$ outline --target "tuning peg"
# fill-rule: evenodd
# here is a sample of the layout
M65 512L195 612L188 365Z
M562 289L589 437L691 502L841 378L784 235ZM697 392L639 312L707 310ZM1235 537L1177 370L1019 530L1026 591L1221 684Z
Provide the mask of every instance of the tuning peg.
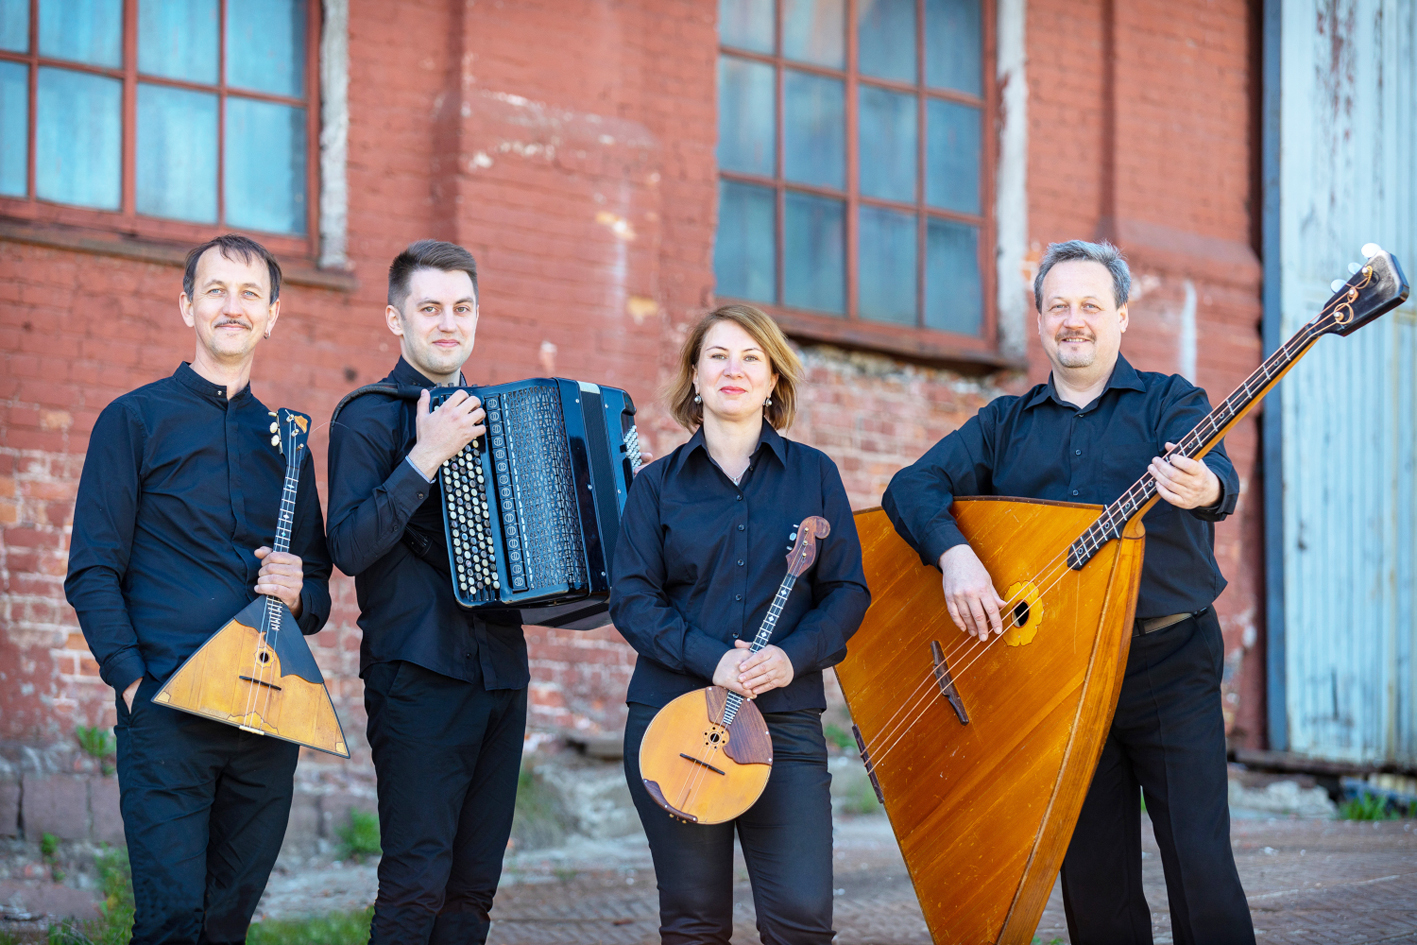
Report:
M278 435L276 435L271 437L271 446L280 446L280 439Z
M1348 271L1352 274L1357 274L1361 268L1360 264L1354 262L1348 263Z
M1334 293L1340 291L1346 284L1344 280L1336 279L1331 282L1331 289Z
M1364 257L1369 259L1383 252L1381 246L1373 242L1369 242L1362 246L1360 252Z
M274 434L278 433L278 424L275 420L270 425L270 433Z

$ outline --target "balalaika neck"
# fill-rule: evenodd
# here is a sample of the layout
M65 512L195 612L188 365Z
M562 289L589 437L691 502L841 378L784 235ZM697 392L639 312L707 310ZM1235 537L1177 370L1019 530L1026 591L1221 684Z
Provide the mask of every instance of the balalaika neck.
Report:
M1195 426L1164 458L1183 456L1199 459L1211 450L1223 437L1283 376L1307 351L1323 333L1313 322L1298 332L1263 362L1245 382ZM1119 498L1106 508L1102 514L1069 548L1067 565L1074 570L1081 569L1106 542L1121 536L1128 522L1148 511L1158 498L1156 482L1148 472L1138 480Z
M790 572L784 578L755 638L750 647L750 652L755 653L767 645L785 604L795 583L796 576ZM725 726L731 725L743 703L744 697L736 693L730 692L726 700L722 723Z
M272 546L274 552L285 553L289 551L293 526L293 519L298 488L299 470L298 451L291 449L292 456L288 457L275 539ZM267 594L265 604L268 627L273 631L280 630L280 602L278 598Z

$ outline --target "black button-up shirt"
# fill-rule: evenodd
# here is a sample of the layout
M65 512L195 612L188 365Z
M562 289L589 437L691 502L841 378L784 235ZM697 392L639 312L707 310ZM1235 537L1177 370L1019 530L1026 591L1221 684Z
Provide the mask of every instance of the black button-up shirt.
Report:
M93 429L78 490L65 591L105 681L120 691L146 674L164 681L202 644L257 596L253 590L262 563L252 553L263 544L273 547L285 477L285 456L271 441L272 415L247 387L228 400L225 386L209 383L184 362L173 375L119 397L102 411ZM330 611L328 581L331 571L313 468L307 449L299 480L290 551L301 558L305 577L298 625L306 635L324 626Z
M628 496L612 568L611 614L616 627L639 653L626 701L659 707L689 691L708 686L719 661L737 640L753 641L785 575L793 527L812 514L826 518L831 534L819 543L816 564L798 578L769 642L783 649L794 668L794 679L787 687L771 690L756 699L762 712L825 707L822 671L845 658L847 640L857 630L870 601L862 567L862 553L849 503L835 464L821 451L783 438L765 422L758 447L737 487L709 456L701 428L686 444L638 472Z
M944 551L965 541L948 510L955 496L994 495L1108 505L1144 475L1151 459L1164 453L1165 442L1179 442L1211 409L1204 391L1179 376L1137 371L1121 355L1103 393L1083 410L1058 398L1051 379L1021 396L998 397L891 480L882 504L899 533L918 551L925 563L935 567ZM1215 507L1185 511L1160 499L1144 517L1146 545L1137 606L1138 619L1201 610L1212 602L1226 585L1213 554L1214 525L1234 511L1240 481L1221 443L1203 459L1221 482L1222 498Z
M488 689L520 689L530 683L525 640L520 624L497 624L462 609L456 601L449 576L415 555L401 539L411 521L419 533L433 539L434 554L447 548L437 476L431 485L406 458L417 442L416 417L417 402L373 392L351 400L331 426L329 461L329 546L336 566L355 579L362 631L361 676L371 664L404 660L449 677L482 684ZM432 388L436 385L401 358L385 381L408 387Z

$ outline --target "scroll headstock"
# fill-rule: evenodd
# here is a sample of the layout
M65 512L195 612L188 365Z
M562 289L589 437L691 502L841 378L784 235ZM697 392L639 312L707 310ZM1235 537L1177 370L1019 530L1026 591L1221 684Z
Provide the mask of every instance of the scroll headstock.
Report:
M800 523L792 537L795 543L787 556L788 572L794 577L799 576L809 569L815 560L817 551L816 542L828 536L830 532L830 526L825 518L818 516L809 516Z
M1363 247L1363 255L1368 258L1344 283L1334 282L1334 293L1313 325L1322 332L1346 336L1402 304L1409 296L1409 287L1397 259L1371 242Z
M288 463L298 468L303 458L301 452L307 448L310 425L310 416L281 407L276 414L277 419L272 425L273 443L279 446Z

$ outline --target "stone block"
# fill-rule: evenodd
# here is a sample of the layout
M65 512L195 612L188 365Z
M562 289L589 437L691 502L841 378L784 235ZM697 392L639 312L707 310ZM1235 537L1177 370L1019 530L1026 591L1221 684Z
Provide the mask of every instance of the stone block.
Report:
M124 844L124 829L121 815L119 785L116 777L100 777L91 779L89 786L89 798L92 829L92 839L97 842L118 846Z
M0 838L18 837L20 833L20 815L21 785L17 782L0 783Z
M319 795L296 792L293 798L290 815L285 835L285 844L294 844L302 848L313 845L320 835L321 820Z
M25 776L22 783L22 813L25 839L38 841L46 832L64 840L87 839L89 832L88 786L85 778L70 776L37 777Z

